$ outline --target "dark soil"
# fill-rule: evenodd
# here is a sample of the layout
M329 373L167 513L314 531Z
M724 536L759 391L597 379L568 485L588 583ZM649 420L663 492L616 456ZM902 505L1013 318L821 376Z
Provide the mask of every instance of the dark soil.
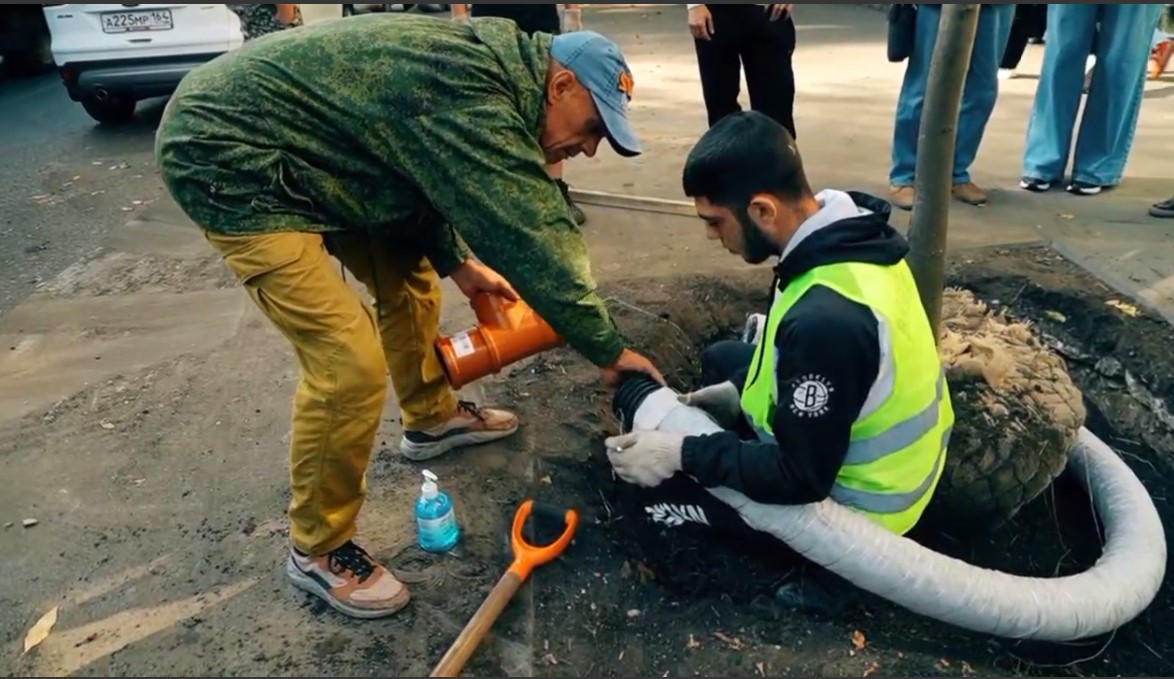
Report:
M679 532L666 532L643 520L630 500L631 490L613 480L602 450L602 439L617 430L594 370L566 351L549 354L502 384L517 397L523 421L559 423L527 431L539 458L532 495L545 501L578 508L585 520L572 551L536 576L534 581L536 672L545 676L1123 676L1171 675L1174 647L1166 632L1174 626L1174 592L1167 586L1144 616L1109 638L1063 646L1013 642L976 635L923 619L849 586L841 596L847 605L841 612L817 618L779 608L772 597L789 568L752 545L732 545ZM1168 527L1174 520L1166 495L1174 483L1174 438L1164 404L1174 404L1174 372L1166 360L1174 331L1048 249L1026 248L973 251L956 258L950 272L951 285L972 289L995 307L1035 323L1065 357L1089 404L1089 428L1116 447L1148 487ZM658 361L675 387L688 387L697 374L697 351L766 306L771 276L765 272L716 280L638 280L609 288L620 326ZM918 536L932 547L980 566L1045 577L1080 571L1092 565L1101 552L1085 498L1064 478L1010 523L982 534Z

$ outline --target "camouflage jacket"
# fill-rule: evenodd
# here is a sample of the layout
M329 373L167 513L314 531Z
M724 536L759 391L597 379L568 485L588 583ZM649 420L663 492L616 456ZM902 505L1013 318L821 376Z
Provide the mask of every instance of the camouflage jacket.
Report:
M245 40L249 40L286 29L300 26L304 23L299 6L295 6L295 18L292 24L285 26L278 19L278 13L276 4L227 4L226 6L239 17L243 36Z
M169 190L188 215L205 229L222 233L361 230L427 257L444 277L473 253L507 278L525 299L576 351L598 366L611 365L625 346L595 288L586 245L556 184L547 175L539 137L545 113L545 91L551 36L525 36L511 20L481 19L472 28L426 16L373 15L320 23L270 36L203 65L186 77L168 105L155 140L157 161Z

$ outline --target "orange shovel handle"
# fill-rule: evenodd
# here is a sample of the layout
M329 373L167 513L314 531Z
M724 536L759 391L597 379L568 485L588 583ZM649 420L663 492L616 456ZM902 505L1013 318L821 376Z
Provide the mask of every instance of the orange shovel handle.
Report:
M578 513L571 509L561 510L529 500L519 508L514 521L511 541L515 559L509 571L525 581L535 569L550 563L562 555L571 543L577 530L579 519ZM535 515L553 521L563 521L566 528L559 538L549 545L539 546L529 544L524 537L525 528L530 518Z
M528 578L534 569L549 563L563 554L571 542L578 527L579 517L575 510L560 510L544 505L540 505L531 500L524 503L516 514L511 537L515 560L434 670L430 677L458 677L490 630ZM550 520L564 521L566 528L559 539L547 546L535 546L525 542L524 533L527 522L534 515Z

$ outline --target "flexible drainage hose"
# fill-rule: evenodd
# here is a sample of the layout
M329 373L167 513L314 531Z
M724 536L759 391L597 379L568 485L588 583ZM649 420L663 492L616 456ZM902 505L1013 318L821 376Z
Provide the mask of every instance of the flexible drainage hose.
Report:
M1090 494L1106 541L1103 555L1094 567L1083 573L1055 579L1021 577L976 567L933 551L887 531L865 517L830 500L812 506L763 506L730 489L709 489L712 494L738 511L749 526L779 538L806 558L866 590L914 612L969 630L1006 638L1059 642L1080 640L1112 632L1140 615L1154 600L1165 576L1167 548L1162 522L1146 489L1117 454L1085 428L1071 454L1070 469ZM687 435L704 435L721 430L703 411L678 403L677 393L641 377L627 380L615 396L614 409L627 429L656 430Z

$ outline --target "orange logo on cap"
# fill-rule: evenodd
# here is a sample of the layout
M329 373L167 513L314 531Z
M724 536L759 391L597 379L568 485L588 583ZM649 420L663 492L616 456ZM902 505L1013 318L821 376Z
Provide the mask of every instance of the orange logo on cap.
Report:
M620 76L618 88L621 91L630 99L632 98L634 91L634 80L631 74L627 71L623 71Z

